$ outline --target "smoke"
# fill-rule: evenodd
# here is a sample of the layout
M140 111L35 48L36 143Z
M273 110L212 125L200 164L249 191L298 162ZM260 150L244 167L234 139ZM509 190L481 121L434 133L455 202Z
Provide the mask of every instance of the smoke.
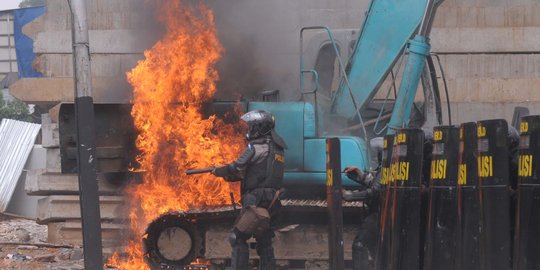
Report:
M268 7L274 5L273 1L257 1L243 0L233 1L207 0L207 4L213 9L219 37L225 49L222 60L217 64L220 75L217 98L229 99L239 94L250 99L257 99L261 91L280 87L272 82L272 77L277 76L272 72L268 72L270 65L276 65L271 62L270 54L276 54L267 48L267 42L279 37L268 31L270 27L269 16L264 11L272 10ZM267 35L275 35L273 37Z
M224 48L223 55L217 66L220 76L216 98L236 101L238 94L253 100L259 99L262 91L279 89L281 100L296 100L300 97L299 84L299 35L301 27L317 25L327 26L332 29L359 28L370 0L351 1L347 0L298 0L294 1L286 0L203 0L213 11L220 41ZM161 16L155 5L163 0L134 0L130 5L139 7L132 10L134 17L129 28L142 30L139 34L133 37L136 49L148 49L163 36L165 29L160 20ZM183 0L188 4L198 5L201 0ZM126 72L134 66L135 62L126 65ZM306 55L314 59L317 55Z
M252 99L259 99L261 91L279 89L281 100L296 100L300 97L299 84L299 37L300 29L305 26L324 25L333 28L359 28L364 12L367 8L368 0L356 1L340 0L311 1L307 0L294 1L286 0L232 0L228 1L218 0L206 0L205 3L213 9L219 37L224 49L223 57L218 64L220 79L218 86L217 98L234 99L239 94Z

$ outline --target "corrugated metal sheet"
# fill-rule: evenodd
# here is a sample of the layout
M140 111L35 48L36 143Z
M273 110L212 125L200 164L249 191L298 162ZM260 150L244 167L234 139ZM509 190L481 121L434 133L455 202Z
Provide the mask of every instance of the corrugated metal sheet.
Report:
M34 144L37 135L42 125L24 122L8 119L3 119L0 125L0 212L4 212L10 200L31 150Z

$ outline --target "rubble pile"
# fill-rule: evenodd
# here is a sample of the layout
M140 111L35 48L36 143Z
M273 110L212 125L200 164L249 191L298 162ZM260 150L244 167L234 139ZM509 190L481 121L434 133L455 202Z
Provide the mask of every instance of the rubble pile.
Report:
M38 224L33 220L31 220L0 214L0 269L49 270L73 270L84 269L83 252L80 247L74 247L66 245L57 245L47 243L47 226Z

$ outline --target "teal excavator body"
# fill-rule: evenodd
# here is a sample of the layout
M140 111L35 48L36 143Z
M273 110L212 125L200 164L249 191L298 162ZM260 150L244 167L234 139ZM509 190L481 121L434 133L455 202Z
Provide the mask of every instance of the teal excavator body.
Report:
M368 11L362 28L355 43L355 48L346 66L340 56L340 51L329 28L323 27L306 27L302 32L315 29L327 31L329 43L334 47L341 73L339 88L332 92L331 108L323 108L317 104L318 71L312 68L305 68L302 52L300 62L300 88L303 97L312 96L311 102L250 102L244 104L244 109L248 111L258 109L270 111L276 116L276 130L285 140L289 147L286 151L286 169L284 181L285 186L305 185L310 186L324 186L326 181L326 156L325 141L327 137L339 137L341 144L341 158L342 170L346 166L355 166L368 171L372 166L367 136L363 133L346 136L328 128L330 119L342 118L346 124L340 129L346 129L350 123L363 122L361 111L374 97L376 93L396 62L410 46L409 54L402 78L402 83L396 99L388 130L391 134L397 128L407 125L412 105L424 67L425 59L429 52L428 34L432 17L437 3L431 0L373 0ZM304 74L313 74L313 90L307 91L303 88L308 84L304 82ZM352 186L356 184L343 175L344 186ZM303 37L301 33L301 52ZM428 30L420 33L422 29Z

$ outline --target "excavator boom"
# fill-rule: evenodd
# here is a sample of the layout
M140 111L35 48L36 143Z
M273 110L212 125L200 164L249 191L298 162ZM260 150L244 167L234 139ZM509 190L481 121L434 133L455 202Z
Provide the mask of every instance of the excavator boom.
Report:
M348 65L351 70L347 72L348 83L343 79L339 88L335 94L332 105L332 112L346 118L352 118L356 116L356 111L366 105L373 97L397 60L402 54L404 49L409 41L414 35L423 18L428 0L373 0L366 16L365 20Z

